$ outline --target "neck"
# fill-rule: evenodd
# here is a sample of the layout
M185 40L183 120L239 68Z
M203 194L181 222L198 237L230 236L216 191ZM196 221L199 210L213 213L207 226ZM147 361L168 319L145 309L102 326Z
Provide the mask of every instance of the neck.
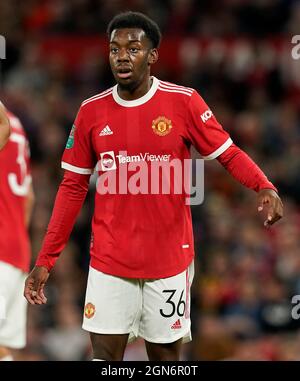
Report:
M118 84L118 93L121 98L125 100L134 100L142 97L143 96L150 90L153 80L150 76L150 74L148 74L141 82L137 84L133 84L132 87L122 87L122 85Z

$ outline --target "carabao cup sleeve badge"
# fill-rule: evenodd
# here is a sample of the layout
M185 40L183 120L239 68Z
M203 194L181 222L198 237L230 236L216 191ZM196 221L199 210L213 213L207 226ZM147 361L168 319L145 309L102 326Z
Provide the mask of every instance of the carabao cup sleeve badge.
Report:
M67 149L69 149L73 147L74 145L74 138L76 126L74 125L73 125L69 136L67 141L66 148Z

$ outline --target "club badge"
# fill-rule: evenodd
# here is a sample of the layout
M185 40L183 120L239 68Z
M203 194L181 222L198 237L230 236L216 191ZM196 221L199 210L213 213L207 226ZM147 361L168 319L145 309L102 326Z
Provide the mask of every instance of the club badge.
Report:
M94 305L92 303L88 303L85 305L84 312L85 317L89 319L93 317L95 313L96 310Z
M152 128L154 133L160 136L164 136L170 133L172 128L172 124L171 120L168 119L163 116L159 116L157 119L153 120L152 124Z

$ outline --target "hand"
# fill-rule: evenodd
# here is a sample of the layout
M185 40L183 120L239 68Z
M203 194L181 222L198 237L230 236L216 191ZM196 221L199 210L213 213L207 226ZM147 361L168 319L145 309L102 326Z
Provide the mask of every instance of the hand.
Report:
M259 212L263 211L265 205L268 205L267 215L267 219L264 223L264 226L269 227L275 223L277 221L282 218L283 214L283 205L281 200L277 193L274 190L270 189L262 189L258 194L258 199L257 197L258 205L258 210Z
M31 305L38 304L46 304L47 300L44 294L44 287L47 281L49 276L49 272L47 268L43 266L34 267L34 268L28 276L25 282L24 296Z

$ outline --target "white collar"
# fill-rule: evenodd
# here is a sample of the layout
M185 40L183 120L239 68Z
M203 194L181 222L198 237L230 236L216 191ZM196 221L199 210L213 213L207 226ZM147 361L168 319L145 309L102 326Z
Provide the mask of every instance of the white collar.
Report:
M146 94L139 98L134 100L125 100L120 97L117 89L118 85L113 86L113 90L112 94L115 101L117 103L122 106L127 107L135 107L141 105L145 103L153 97L158 88L159 82L159 81L156 77L152 76L151 78L153 79L152 85L148 92Z

